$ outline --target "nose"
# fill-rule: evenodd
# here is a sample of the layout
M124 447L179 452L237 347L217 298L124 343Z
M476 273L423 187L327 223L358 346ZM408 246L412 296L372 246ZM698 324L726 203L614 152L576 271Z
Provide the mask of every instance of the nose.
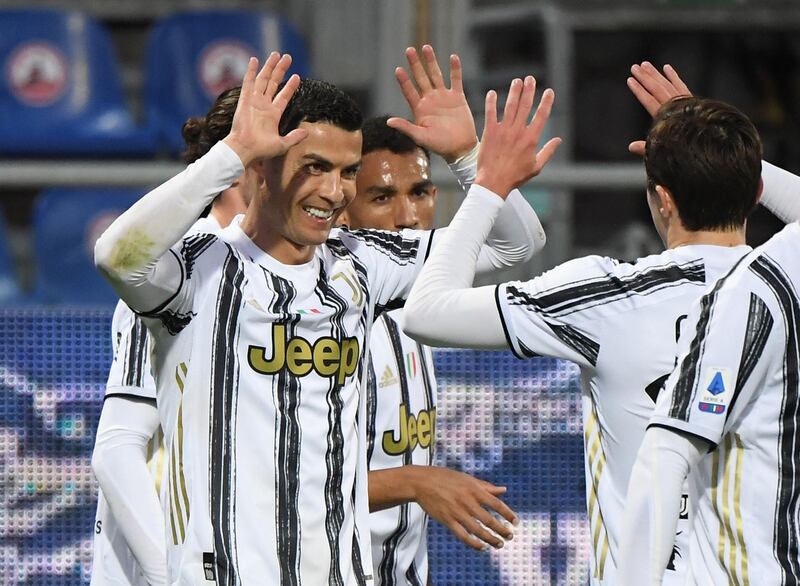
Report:
M333 205L337 205L344 199L343 186L343 182L338 172L332 171L324 175L319 188L319 193L321 197Z
M395 225L397 230L408 229L414 229L419 227L419 220L416 203L412 202L409 197L405 196L395 197Z

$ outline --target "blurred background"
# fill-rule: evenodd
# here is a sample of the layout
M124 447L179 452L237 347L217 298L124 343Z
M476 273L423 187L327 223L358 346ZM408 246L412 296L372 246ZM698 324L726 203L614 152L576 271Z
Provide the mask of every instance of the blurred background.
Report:
M727 100L749 114L762 134L766 160L795 172L800 166L800 5L790 0L523 0L137 0L0 0L0 390L0 582L4 584L82 584L88 580L95 488L88 461L112 348L107 335L114 295L94 270L91 257L95 239L111 221L149 188L181 170L180 124L190 115L203 115L217 93L240 82L248 56L276 49L293 53L295 72L331 81L352 93L368 115L409 113L392 77L406 47L432 43L441 60L457 51L465 67L465 86L480 129L484 92L494 88L503 96L511 78L533 73L542 87L554 87L557 98L548 134L565 138L555 162L523 191L541 216L549 237L545 251L508 277L526 278L576 255L596 253L627 260L662 250L645 203L643 165L626 150L629 142L645 135L650 119L625 87L631 64L645 60L674 66L695 94ZM502 554L474 555L432 527L435 577L440 584L583 584L590 541L583 513L582 445L576 372L569 365L546 360L517 363L506 353L486 353L485 361L463 352L438 353L442 394L439 461L510 484L509 497L524 515L523 536ZM437 164L434 176L441 189L437 223L445 225L463 197L444 166ZM749 243L759 245L782 226L770 213L760 209L749 224Z

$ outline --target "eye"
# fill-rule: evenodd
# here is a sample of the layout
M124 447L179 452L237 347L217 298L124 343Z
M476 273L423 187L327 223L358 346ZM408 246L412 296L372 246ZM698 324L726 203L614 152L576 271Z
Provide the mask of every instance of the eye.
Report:
M343 178L351 180L356 178L358 170L358 168L348 168L343 170L342 175Z
M429 187L423 187L425 188L420 188L414 191L412 194L415 198L422 199L430 196L431 195L431 191Z
M310 163L306 165L306 169L309 173L314 174L319 174L324 172L324 169L322 165L318 163Z

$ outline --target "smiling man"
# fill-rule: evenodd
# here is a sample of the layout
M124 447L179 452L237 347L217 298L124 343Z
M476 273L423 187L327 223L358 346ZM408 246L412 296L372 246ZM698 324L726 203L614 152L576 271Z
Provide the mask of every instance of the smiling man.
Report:
M404 301L432 243L432 232L408 230L398 233L331 230L344 208L356 195L356 176L361 160L361 114L352 99L329 83L293 77L279 87L292 58L272 53L259 73L257 59L251 59L229 134L183 172L146 195L111 225L96 244L95 262L129 306L142 316L153 338L157 392L180 397L181 420L176 426L184 438L180 466L185 478L176 497L185 500L178 555L167 559L171 583L188 584L373 584L367 512L365 403L362 388L370 329L376 315ZM219 233L182 239L185 232L216 194L230 186L246 169L256 171L259 189L243 218ZM533 252L534 242L520 226L525 211L503 205L496 239L507 244L483 255L486 270L524 261ZM489 162L483 170L489 176L499 171Z

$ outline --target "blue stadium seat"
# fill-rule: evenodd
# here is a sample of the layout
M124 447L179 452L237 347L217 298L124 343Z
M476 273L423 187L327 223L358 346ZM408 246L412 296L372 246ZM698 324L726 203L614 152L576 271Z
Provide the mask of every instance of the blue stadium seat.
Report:
M34 231L37 273L33 299L42 303L89 304L110 304L116 302L117 296L95 268L93 260L94 243L99 236L114 219L138 200L148 189L52 189L44 191L38 199L34 217Z
M221 92L241 83L250 56L257 56L261 62L273 50L288 52L294 57L291 72L305 77L309 71L306 43L285 20L273 14L264 12L231 10L227 11L189 12L173 15L157 24L149 39L147 66L147 107L149 122L172 153L180 153L184 147L181 132L182 125L190 116L203 116Z
M153 153L153 140L151 131L136 126L125 104L116 60L108 33L96 22L80 13L49 10L0 10L0 64L3 72L0 83L0 156L128 156Z

